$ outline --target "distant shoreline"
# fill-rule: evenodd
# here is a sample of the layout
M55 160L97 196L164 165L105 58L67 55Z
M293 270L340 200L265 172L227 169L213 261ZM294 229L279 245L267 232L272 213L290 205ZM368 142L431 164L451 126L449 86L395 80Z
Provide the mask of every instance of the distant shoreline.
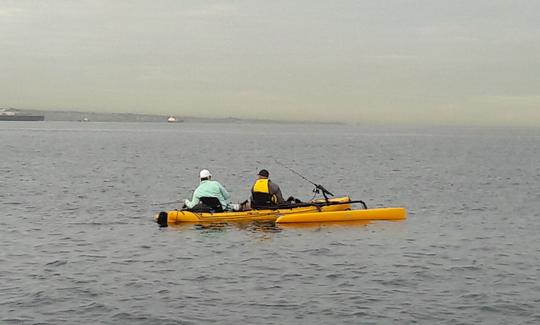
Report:
M96 122L161 122L166 123L170 115L130 113L110 113L88 112L70 111L50 110L19 109L13 108L12 110L20 114L29 114L44 115L46 121L73 121ZM217 123L236 123L240 122L261 123L292 124L329 124L340 125L345 124L338 122L322 122L300 121L289 121L262 119L246 119L230 117L224 118L204 118L185 116L174 116L178 121L174 123L196 122Z
M415 124L378 123L365 121L364 123L359 122L355 123L310 121L294 121L263 119L241 118L228 117L226 118L207 118L187 116L174 116L178 122L168 123L168 119L171 115L151 114L129 113L106 113L73 111L51 110L21 109L6 107L0 107L2 109L15 112L22 115L43 115L45 121L70 122L95 122L138 123L164 123L173 124L194 123L200 123L261 124L292 125L326 125L351 126L363 128L367 130L380 128L384 128L400 132L404 130L415 130L424 133L440 132L444 133L449 132L468 132L474 130L482 132L487 132L501 130L520 133L525 132L531 132L536 133L540 131L540 127L527 126L501 125L467 125L438 123L430 124L419 123Z

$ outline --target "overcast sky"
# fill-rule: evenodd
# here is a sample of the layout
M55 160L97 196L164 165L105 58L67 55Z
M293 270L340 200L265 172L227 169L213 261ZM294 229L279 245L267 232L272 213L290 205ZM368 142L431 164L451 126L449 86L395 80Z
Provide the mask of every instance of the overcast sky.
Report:
M0 107L107 112L126 112L174 115L341 121L369 123L417 123L526 126L540 126L540 0L463 0L441 1L383 0L227 1L181 0L129 1L65 0L51 1L0 0Z

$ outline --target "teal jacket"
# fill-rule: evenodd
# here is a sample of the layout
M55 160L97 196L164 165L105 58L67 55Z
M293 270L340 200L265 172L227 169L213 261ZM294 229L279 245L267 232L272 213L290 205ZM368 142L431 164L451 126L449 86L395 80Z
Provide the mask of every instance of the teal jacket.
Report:
M227 191L219 182L211 180L205 180L201 181L199 185L194 192L192 200L185 203L188 208L192 208L200 202L200 197L213 197L218 198L222 205L224 209L228 209L230 204L230 195Z

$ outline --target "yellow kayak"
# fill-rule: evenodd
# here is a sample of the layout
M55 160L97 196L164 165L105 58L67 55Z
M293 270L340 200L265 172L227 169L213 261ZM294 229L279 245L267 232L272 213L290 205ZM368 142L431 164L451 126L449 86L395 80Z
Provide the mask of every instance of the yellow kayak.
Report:
M238 222L247 221L274 221L280 216L288 214L294 214L307 213L321 211L338 211L351 209L350 197L334 198L329 200L330 205L323 205L325 200L316 200L309 203L314 205L303 206L280 209L267 209L243 211L230 211L215 213L199 212L195 212L184 210L174 210L166 212L162 212L155 217L156 222L164 225L164 213L167 213L167 224L187 222L229 222L234 221Z
M241 211L231 211L215 213L199 212L195 212L184 210L174 210L165 212L161 212L155 216L155 221L162 226L167 226L168 224L187 223L204 223L237 222L266 221L280 223L287 223L298 222L302 223L311 222L324 222L366 220L397 220L406 218L406 212L404 208L369 209L359 210L351 210L351 201L349 197L331 198L327 202L324 200L317 200L302 204L296 207L272 209Z

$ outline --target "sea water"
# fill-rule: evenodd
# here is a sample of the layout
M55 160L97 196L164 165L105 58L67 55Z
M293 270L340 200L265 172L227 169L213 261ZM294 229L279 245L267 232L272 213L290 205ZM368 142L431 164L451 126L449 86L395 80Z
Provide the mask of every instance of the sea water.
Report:
M0 324L201 324L353 324L432 323L540 324L540 130L449 128L392 128L340 125L253 123L134 123L0 122ZM206 168L229 190L235 203L247 199L258 169L269 169L271 179L280 185L285 197L313 198L312 185L280 165L285 165L336 194L363 200L371 207L406 207L410 216L404 221L346 225L334 224L305 227L286 227L267 224L191 225L161 228L151 219L156 212L180 207L175 201L190 197L198 182L198 170Z

